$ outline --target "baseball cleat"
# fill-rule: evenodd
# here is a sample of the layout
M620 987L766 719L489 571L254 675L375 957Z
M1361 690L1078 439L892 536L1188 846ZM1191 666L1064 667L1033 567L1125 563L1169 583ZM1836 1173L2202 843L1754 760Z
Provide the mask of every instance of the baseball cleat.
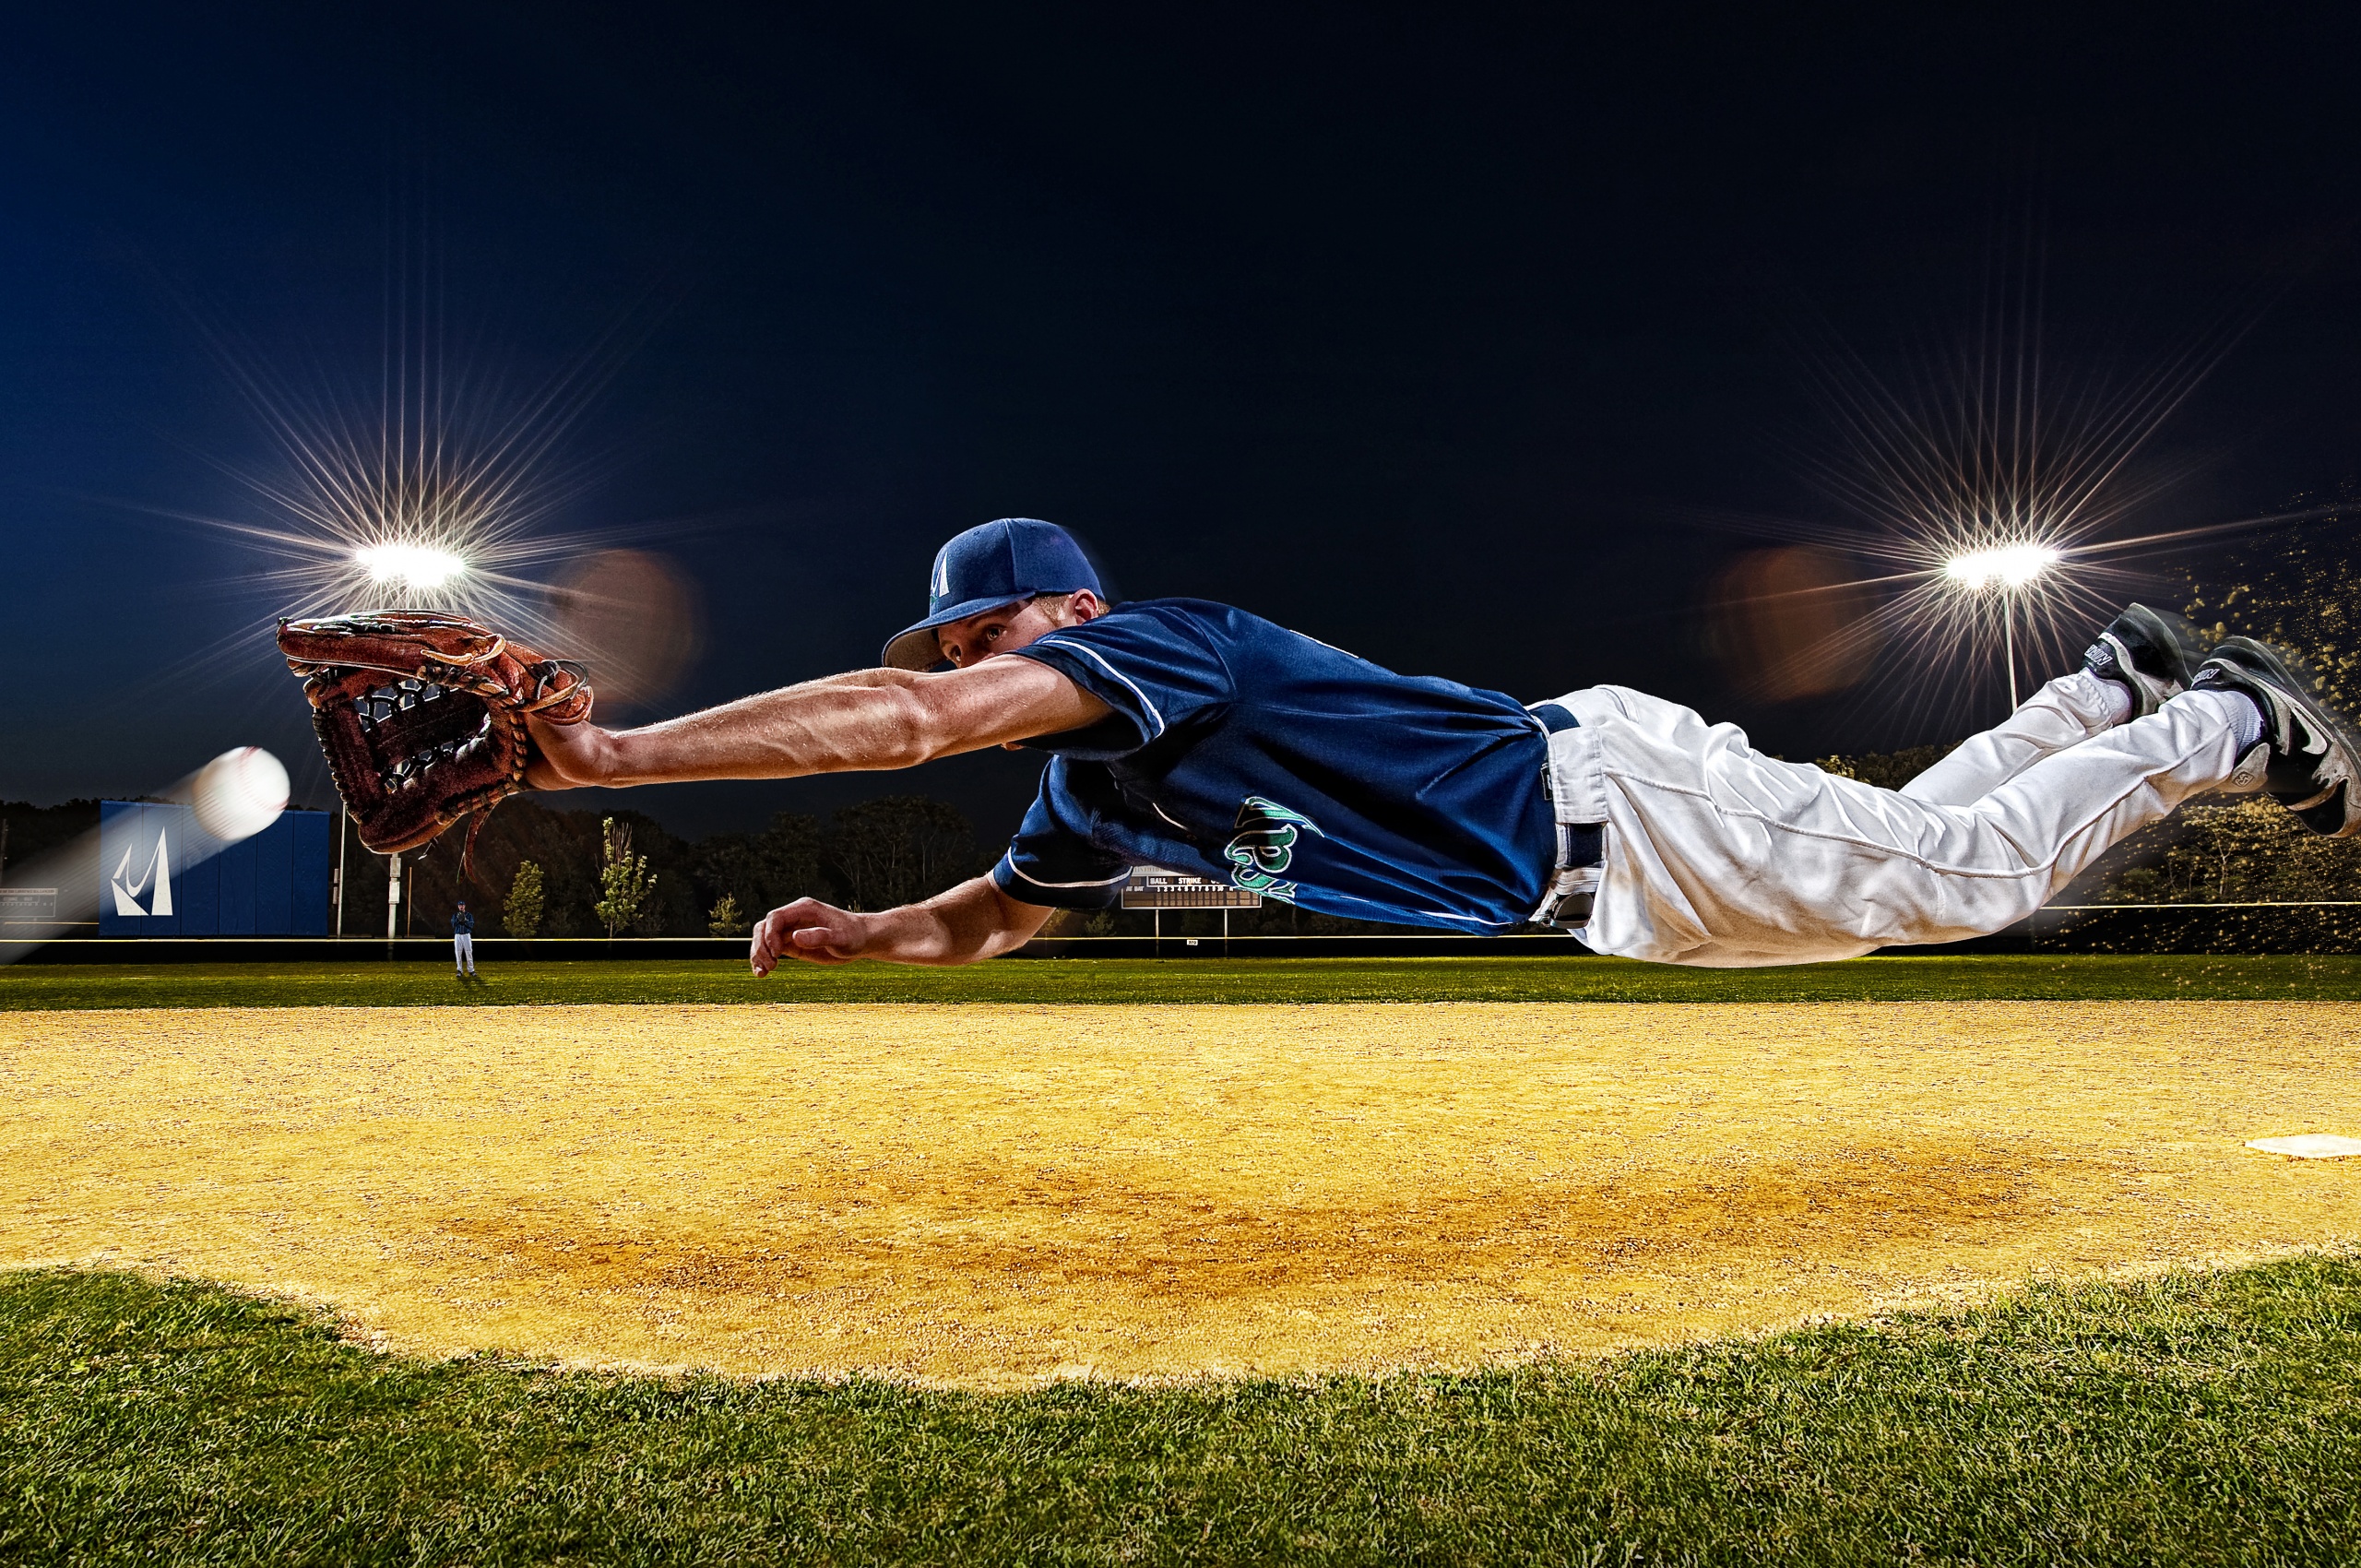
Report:
M2317 685L2288 655L2255 639L2232 637L2218 646L2198 669L2190 683L2190 690L2235 692L2252 700L2264 716L2263 739L2241 755L2225 789L2229 793L2265 790L2316 833L2341 837L2361 833L2361 795L2354 789L2360 746L2348 725L2327 705Z
M2155 713L2165 701L2189 688L2201 655L2193 629L2180 617L2136 603L2129 606L2105 628L2084 656L2083 670L2126 687L2132 694L2133 719Z

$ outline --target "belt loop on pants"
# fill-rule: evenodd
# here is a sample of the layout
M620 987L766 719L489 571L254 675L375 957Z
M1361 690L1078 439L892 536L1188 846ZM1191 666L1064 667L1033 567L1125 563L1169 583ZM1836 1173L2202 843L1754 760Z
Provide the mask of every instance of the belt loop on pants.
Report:
M1570 931L1580 930L1589 922L1606 860L1606 825L1601 822L1556 821L1556 849L1551 883L1530 919L1533 922ZM1560 703L1547 702L1528 709L1547 733L1554 734L1580 727L1575 715ZM1555 806L1557 794L1550 767L1545 763L1544 778Z

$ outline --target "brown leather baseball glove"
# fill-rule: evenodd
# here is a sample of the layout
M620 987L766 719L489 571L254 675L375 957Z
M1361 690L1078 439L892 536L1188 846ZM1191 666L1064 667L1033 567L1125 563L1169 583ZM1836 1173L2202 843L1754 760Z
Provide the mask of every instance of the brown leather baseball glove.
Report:
M524 719L528 712L554 724L587 721L594 695L580 664L543 657L462 617L435 612L393 610L281 623L277 640L314 707L314 723L334 778L366 848L386 854L427 845L464 815L486 812L519 789L535 753Z

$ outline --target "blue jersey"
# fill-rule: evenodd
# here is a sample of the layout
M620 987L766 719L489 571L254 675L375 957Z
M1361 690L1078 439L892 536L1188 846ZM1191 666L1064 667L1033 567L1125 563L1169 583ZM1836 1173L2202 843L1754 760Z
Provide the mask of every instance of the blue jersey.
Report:
M1522 924L1539 902L1553 869L1556 833L1545 787L1546 731L1512 697L1436 678L1406 677L1236 609L1193 600L1135 602L1013 651L1055 669L1109 705L1113 714L1088 728L1026 742L1053 754L1036 801L992 877L1010 897L1036 905L1091 909L1114 904L1131 867L1155 864L1228 883L1322 914L1490 932Z

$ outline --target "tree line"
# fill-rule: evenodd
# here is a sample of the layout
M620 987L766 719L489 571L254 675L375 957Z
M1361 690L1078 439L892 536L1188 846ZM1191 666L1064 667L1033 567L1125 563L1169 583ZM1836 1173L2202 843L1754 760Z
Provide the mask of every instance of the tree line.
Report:
M850 909L881 909L926 897L991 868L1003 845L982 842L956 808L922 795L901 795L864 802L825 817L781 812L764 829L684 839L644 814L552 809L527 796L503 803L480 833L467 882L457 877L464 827L404 860L405 897L397 919L406 933L443 935L457 898L467 897L481 934L509 934L520 873L539 907L533 935L578 936L614 934L660 936L740 935L765 911L806 895ZM2196 800L2113 848L2058 897L2060 904L2238 903L2361 899L2361 841L2319 838L2267 799L2211 797ZM96 827L98 802L77 801L48 808L0 802L10 833L6 863L17 868ZM348 936L385 932L386 861L349 845L343 929ZM1343 934L1395 929L1321 916L1272 901L1257 910L1230 910L1225 926L1232 935ZM1898 789L1950 750L1931 745L1900 752L1821 757L1823 769ZM1145 935L1156 923L1147 910L1062 912L1046 935ZM1161 922L1167 936L1208 938L1226 929L1219 910L1170 910Z
M529 798L512 799L492 814L477 840L464 884L457 873L465 830L456 829L404 863L404 927L420 934L441 934L458 898L468 899L481 934L514 934L510 914L520 874L539 891L539 918L529 934L675 936L742 933L746 922L773 908L807 896L855 909L880 909L930 897L988 869L1000 847L981 845L963 813L922 794L880 798L823 816L780 812L763 829L684 839L641 813L555 810ZM383 930L387 862L354 850L345 898L347 933Z

